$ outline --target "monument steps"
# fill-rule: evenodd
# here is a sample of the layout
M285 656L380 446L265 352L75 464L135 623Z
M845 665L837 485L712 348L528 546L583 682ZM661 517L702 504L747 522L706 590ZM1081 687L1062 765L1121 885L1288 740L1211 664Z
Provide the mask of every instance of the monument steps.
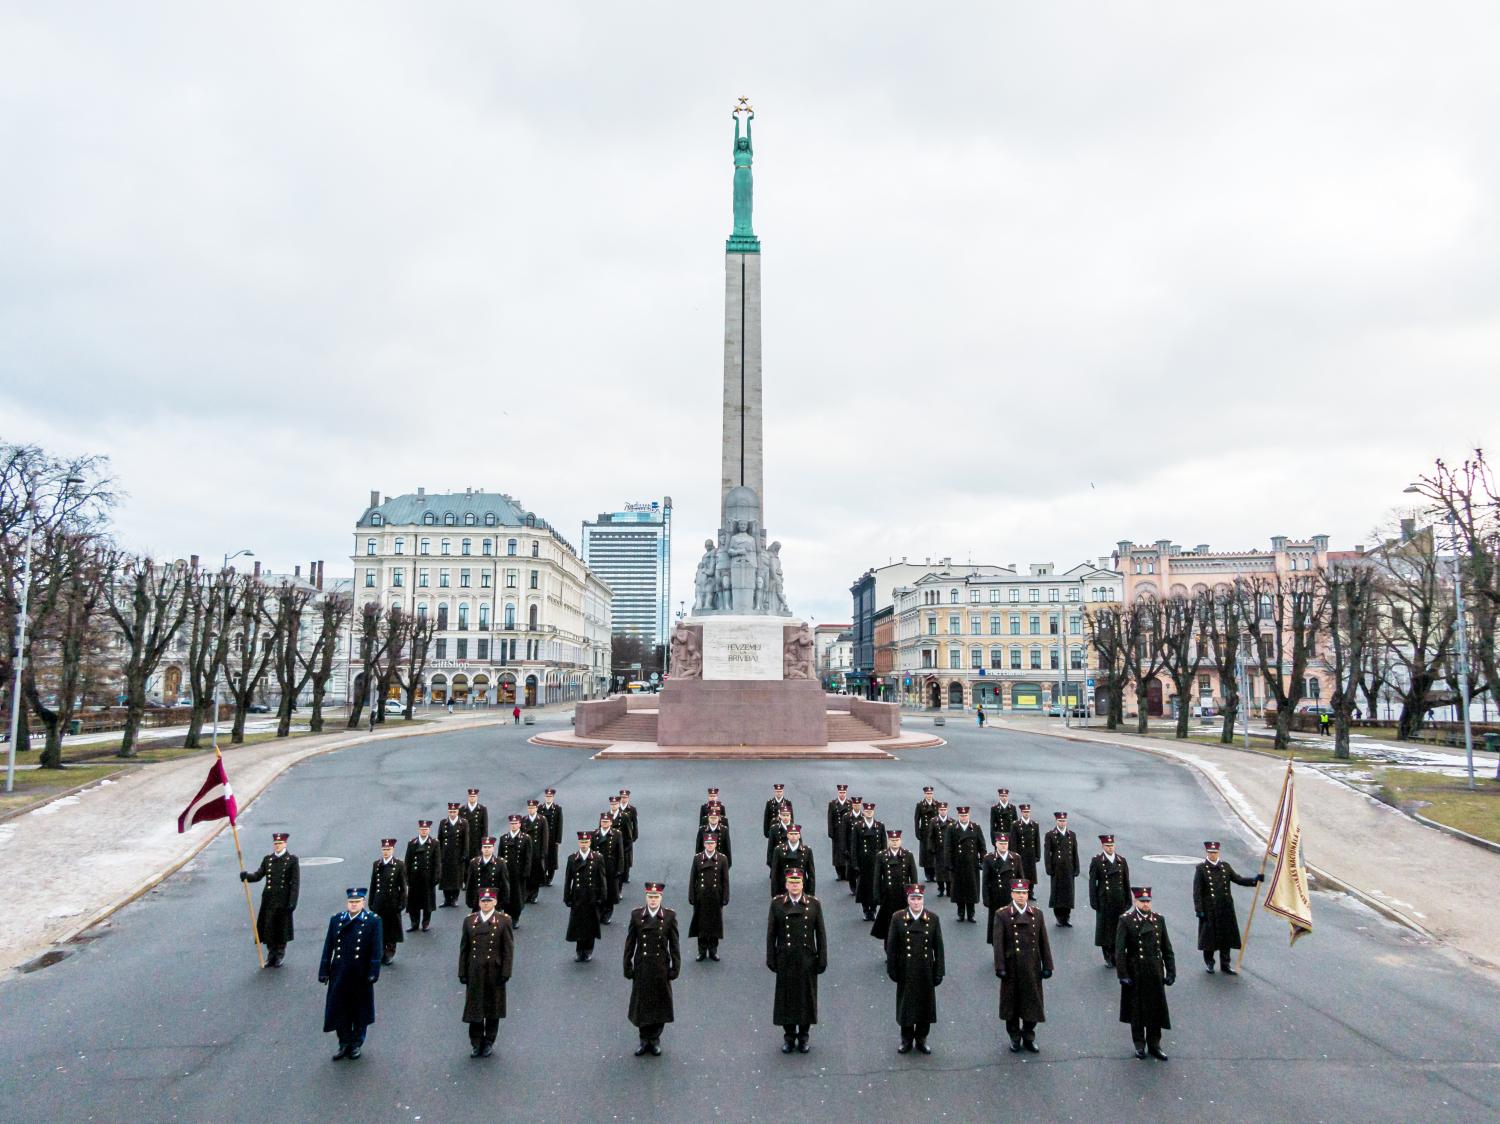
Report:
M653 712L631 712L608 723L591 735L592 740L611 742L655 742L657 735L657 714Z
M829 711L827 717L827 737L829 742L863 742L870 743L884 740L888 737L869 724L845 712Z

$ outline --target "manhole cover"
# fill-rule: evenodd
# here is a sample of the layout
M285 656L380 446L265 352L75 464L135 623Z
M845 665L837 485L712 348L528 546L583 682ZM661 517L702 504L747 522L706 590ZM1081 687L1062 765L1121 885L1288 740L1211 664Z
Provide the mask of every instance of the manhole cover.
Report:
M1151 854L1142 856L1143 861L1166 864L1179 865L1195 865L1203 860L1199 857L1182 855L1160 854Z
M319 856L298 859L301 866L314 866L331 865L343 862L343 858L328 856Z

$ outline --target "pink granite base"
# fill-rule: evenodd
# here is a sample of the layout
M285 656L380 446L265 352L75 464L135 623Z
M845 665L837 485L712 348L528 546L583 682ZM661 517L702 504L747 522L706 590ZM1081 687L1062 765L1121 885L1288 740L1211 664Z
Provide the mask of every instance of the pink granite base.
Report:
M667 679L660 694L656 744L664 746L824 746L828 744L825 693L817 680L749 681Z

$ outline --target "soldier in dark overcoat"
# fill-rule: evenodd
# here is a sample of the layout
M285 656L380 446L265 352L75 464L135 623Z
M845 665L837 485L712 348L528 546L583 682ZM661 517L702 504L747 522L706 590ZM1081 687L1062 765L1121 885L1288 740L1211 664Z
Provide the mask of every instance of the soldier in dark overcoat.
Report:
M595 943L601 934L601 912L606 902L611 899L612 891L604 860L592 850L592 832L577 832L577 850L568 857L565 870L563 903L569 910L569 921L565 939L576 945L575 959L580 962L590 961Z
M1101 834L1099 838L1103 850L1091 860L1089 875L1089 899L1096 916L1094 944L1101 949L1105 962L1111 966L1115 963L1115 932L1120 917L1130 907L1129 872L1128 863L1122 855L1116 854L1114 834Z
M851 828L852 850L858 871L857 900L863 909L865 920L873 921L879 901L876 873L877 859L886 846L886 828L882 821L875 818L876 804L872 801L863 803L861 816Z
M845 817L843 836L843 855L846 879L849 883L851 895L857 898L859 877L858 859L855 853L855 829L863 818L863 798L858 795L851 795L849 810Z
M722 805L713 804L699 826L695 843L695 853L702 853L704 839L707 834L713 834L717 837L719 853L723 855L726 861L732 866L732 849L730 832L728 824L722 817Z
M768 916L766 951L766 967L776 975L773 1021L784 1033L783 1053L808 1052L810 1027L817 1022L818 977L826 970L828 958L827 939L821 903L806 892L801 870L792 867L786 871L786 892L772 899Z
M948 896L950 882L950 866L946 846L948 829L955 821L949 814L949 804L945 801L939 801L937 814L928 822L927 833L927 842L934 869L934 879L938 897Z
M467 791L467 801L460 813L466 824L468 845L469 849L466 858L473 858L478 854L481 840L489 835L489 820L487 807L478 802L479 789L470 787Z
M506 984L512 974L514 945L513 931L507 914L496 909L496 892L491 888L480 892L478 911L465 918L462 925L457 976L465 988L464 1022L468 1024L473 1057L491 1057L500 1019L506 1018Z
M622 881L625 885L629 883L629 874L634 862L634 846L639 837L639 823L638 808L631 803L631 794L629 789L621 789L619 794L620 798L617 827L621 832L625 866L625 876Z
M521 913L527 900L530 873L532 869L532 850L530 837L521 830L522 817L516 813L508 817L509 831L497 838L495 851L497 860L506 867L510 895L503 905L510 918L513 929L518 929Z
M1175 960L1164 917L1151 910L1151 887L1133 887L1134 907L1123 915L1116 929L1115 966L1121 986L1120 1021L1130 1024L1137 1058L1144 1059L1148 1054L1162 1061L1169 1060L1161 1047L1161 1031L1171 1026L1165 988L1172 986L1176 979Z
M1071 927L1070 916L1075 903L1075 881L1081 869L1076 835L1068 827L1068 812L1054 812L1055 827L1044 836L1043 847L1044 869L1050 880L1048 905L1053 911L1059 927Z
M610 925L614 907L620 900L620 869L623 863L623 844L620 832L615 829L613 817L607 812L601 812L598 829L592 833L592 848L604 864L606 876L608 893L600 909L600 922L604 925Z
M1012 804L1009 799L1010 792L1008 788L1001 787L997 789L998 800L990 806L990 836L1002 831L1008 835L1012 827L1018 818L1018 811L1016 805Z
M473 910L477 910L480 891L486 887L496 889L500 901L508 901L510 893L510 879L506 865L495 854L495 837L486 837L481 842L480 853L469 861L465 879L466 904Z
M265 881L257 916L257 934L268 950L267 968L278 967L284 960L286 944L294 939L294 918L300 887L300 861L287 850L288 833L277 832L272 834L273 852L263 857L258 868L254 872L241 871L241 880L247 882Z
M339 1045L334 1061L359 1058L368 1026L375 1021L374 986L379 977L384 943L382 920L366 908L367 887L349 887L346 892L347 909L330 917L320 960L317 980L326 986L324 1032L337 1033Z
M539 891L546 879L546 861L550 843L550 829L547 819L541 815L539 801L533 798L527 800L527 812L521 822L521 829L530 841L530 861L526 879L527 887L526 902L533 903L537 902Z
M440 848L441 866L440 882L443 895L443 908L454 908L459 893L463 892L470 856L467 821L459 813L461 805L456 802L448 802L448 816L438 825L437 836Z
M702 850L694 856L687 898L693 910L688 936L698 941L698 961L709 959L718 962L718 946L723 937L723 907L729 903L730 892L728 860L718 851L717 837L710 832L702 837Z
M776 851L786 842L787 833L792 825L790 804L784 801L778 818L771 826L767 837L766 852L766 864L768 868L772 867Z
M772 857L770 882L772 897L784 892L786 871L795 868L802 872L805 892L810 895L815 893L816 885L815 859L811 848L802 841L802 830L800 825L789 825L785 840L776 850Z
M907 887L907 907L892 919L885 946L888 977L897 984L896 1005L897 1020L901 1030L900 1054L909 1053L914 1046L922 1055L931 1053L926 1041L931 1024L936 1021L936 989L943 981L945 970L943 943L940 922L936 915L925 909L925 887L919 884Z
M928 832L929 826L938 814L939 805L934 796L934 787L929 785L923 787L923 798L917 802L914 812L913 837L917 843L918 857L925 878L930 882L935 879L935 858Z
M660 1040L665 1024L674 1021L672 982L680 974L681 960L676 913L662 905L663 882L645 882L645 905L632 911L624 945L623 961L625 978L632 981L628 1015L630 1022L638 1028L640 1043L635 1052L637 1056L661 1054Z
M1217 841L1205 841L1206 860L1196 867L1193 891L1194 908L1198 921L1198 948L1202 953L1208 974L1214 973L1214 955L1218 952L1221 970L1228 975L1238 974L1231 964L1231 950L1241 948L1241 937L1231 890L1232 885L1253 886L1264 880L1264 874L1258 873L1252 877L1240 877L1230 864L1220 859L1221 844Z
M1042 981L1052 976L1053 964L1049 941L1042 912L1030 903L1030 883L1023 879L1014 879L1010 886L1011 902L996 913L994 960L996 974L1001 979L999 1014L1004 1021L1012 1052L1039 1052L1035 1039L1035 1026L1045 1019Z
M1041 831L1040 824L1031 818L1031 804L1021 803L1018 817L1010 830L1011 850L1019 856L1023 869L1023 877L1032 885L1036 884L1036 877L1041 858Z
M945 852L949 867L949 896L956 906L958 921L975 922L975 909L981 895L980 881L982 861L987 849L983 833L979 826L970 820L969 806L958 806L958 821L948 827L945 840Z
M408 887L406 908L410 924L409 931L425 930L429 928L432 911L436 908L436 893L441 867L441 848L431 833L432 820L418 820L418 835L409 840L404 857Z
M545 876L543 885L551 886L559 866L560 844L564 827L563 807L555 802L556 788L549 787L544 790L543 803L540 810L541 815L547 820L549 843L545 861Z
M870 934L883 942L887 937L891 919L906 906L906 887L917 882L917 866L915 856L902 846L903 832L890 828L887 832L888 847L880 853L876 862L877 910Z
M629 824L622 814L619 794L611 794L609 798L609 814L614 831L618 838L620 849L619 863L616 869L617 880L622 892L624 887L629 881L630 870L633 860L633 850L629 834Z
M1024 877L1020 858L1010 847L1009 835L997 834L994 840L994 849L985 855L982 865L981 877L982 885L982 900L987 912L987 943L993 944L996 912L1009 904L1011 900L1009 888L1013 881Z
M848 797L848 785L840 783L836 787L837 796L827 804L827 834L829 839L832 858L831 863L836 880L842 881L846 878L847 822L851 807Z
M720 788L710 785L707 789L707 796L705 802L700 806L699 817L700 824L705 820L710 810L717 804L723 822L728 823L727 809L720 799Z
M785 785L777 782L773 787L773 795L766 803L763 815L763 836L770 839L773 828L781 817L783 810L788 821L793 817L793 807L791 801L785 797Z
M397 944L405 941L401 916L405 907L408 889L404 862L395 857L396 838L386 838L381 840L381 857L373 862L369 883L369 909L381 918L384 942L382 963L388 965L394 961Z

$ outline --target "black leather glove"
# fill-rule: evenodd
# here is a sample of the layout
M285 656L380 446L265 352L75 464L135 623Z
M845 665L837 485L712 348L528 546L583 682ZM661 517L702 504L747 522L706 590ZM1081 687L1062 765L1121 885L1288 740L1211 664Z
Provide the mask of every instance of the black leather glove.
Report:
M633 980L634 976L633 968L627 965L624 970L624 977L628 980Z
M1255 880L1257 884L1264 883L1265 877L1263 872L1258 872Z
M1176 974L1165 976L1164 984L1168 987L1173 986L1175 982L1175 975Z
M1197 912L1195 915L1197 919L1202 920L1205 915L1203 912Z
M1052 977L1053 973L1052 969L1043 969L1041 972L1041 979L1048 979Z
M997 969L996 972L996 977L1003 980L1004 976L1004 972Z
M376 982L378 978L377 974L369 974L367 982L372 984Z
M327 985L329 981L329 977L326 975L320 974L318 978L318 982L323 985Z
M1132 985L1133 981L1129 978L1124 977L1120 977L1119 982L1121 986L1128 986Z
M248 871L240 871L239 877L242 882L247 882L250 880Z

